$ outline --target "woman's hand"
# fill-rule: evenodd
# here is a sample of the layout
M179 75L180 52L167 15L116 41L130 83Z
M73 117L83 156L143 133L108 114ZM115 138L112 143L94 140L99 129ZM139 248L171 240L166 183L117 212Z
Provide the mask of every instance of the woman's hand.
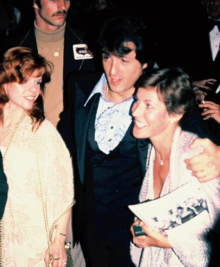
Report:
M150 228L144 223L138 219L138 220L135 221L131 227L131 231L133 236L133 243L137 246L141 248L151 247L152 246L164 248L171 248L167 237L155 231ZM142 236L135 237L133 227L135 225L140 225L146 234L147 236L144 235Z
M60 236L51 243L50 248L51 253L54 259L52 265L49 265L50 261L49 249L46 251L45 256L45 262L47 267L65 267L67 262L67 256L65 248L65 241L63 237L61 236Z
M59 222L60 223L56 226L56 230L54 239L50 246L50 250L53 257L54 258L53 263L52 265L49 265L50 261L49 252L47 249L45 256L45 259L46 267L65 267L67 263L67 256L65 248L65 244L67 231L68 225L70 219L71 213L71 209L69 209L62 217Z
M193 84L194 86L208 90L210 90L212 89L208 86L211 85L216 85L214 84L218 81L216 80L211 78L209 79L202 80L196 81L194 81Z
M203 119L206 120L210 119L211 118L215 119L219 124L220 122L220 106L217 104L211 101L205 101L205 103L203 104L199 104L199 107L203 108L204 110L202 113Z

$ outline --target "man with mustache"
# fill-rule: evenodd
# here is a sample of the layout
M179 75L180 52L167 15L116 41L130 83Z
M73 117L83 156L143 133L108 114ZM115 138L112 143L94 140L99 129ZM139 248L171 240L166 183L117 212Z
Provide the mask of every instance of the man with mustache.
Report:
M46 87L44 97L44 109L46 118L52 122L55 128L59 120L59 116L65 104L65 79L71 71L86 70L94 70L94 63L91 55L77 52L81 48L84 52L86 49L86 45L84 45L84 34L80 31L70 28L70 26L66 24L67 15L71 4L71 0L34 0L33 4L35 15L35 19L34 26L26 33L22 37L18 37L8 41L4 45L3 53L9 48L16 46L21 46L28 47L36 51L43 56L49 61L53 63L54 68L50 83ZM73 45L77 45L74 50Z

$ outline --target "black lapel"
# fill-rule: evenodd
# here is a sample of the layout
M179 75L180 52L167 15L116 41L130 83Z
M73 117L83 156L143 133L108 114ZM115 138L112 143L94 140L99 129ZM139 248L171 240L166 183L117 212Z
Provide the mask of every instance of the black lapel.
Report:
M65 32L64 55L64 72L63 74L64 80L70 72L74 70L80 70L80 68L82 64L82 60L74 60L73 47L74 44L80 44L82 43L82 39L67 25L66 26Z
M85 101L86 103L87 98L81 92L76 95L77 102L76 100L75 114L76 112L75 130L74 128L76 141L77 151L77 159L80 178L82 184L84 183L85 169L86 148L87 140L88 129L93 107L96 101L98 101L100 97L100 94L95 94L90 100L85 107L82 108L82 102L84 106Z
M68 25L66 25L65 33L64 56L64 70L63 74L64 80L67 78L70 72L75 71L82 70L95 71L95 66L94 61L93 59L79 60L75 60L74 58L73 49L73 45L76 44L80 44L84 43L84 33L75 29L73 29Z
M28 47L32 49L33 51L38 52L36 40L34 29L35 28L31 28L27 33L19 44L19 46Z

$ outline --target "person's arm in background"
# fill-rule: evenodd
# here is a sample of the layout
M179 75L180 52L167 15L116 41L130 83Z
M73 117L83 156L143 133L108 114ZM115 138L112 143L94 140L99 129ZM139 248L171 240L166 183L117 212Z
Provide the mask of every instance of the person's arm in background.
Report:
M2 219L6 203L7 200L8 186L6 177L4 173L3 167L2 156L1 151L0 154L0 220Z
M215 83L218 81L215 79L209 78L211 79L206 79L197 81L193 81L193 85L196 87L208 90L210 90L212 89L208 86L212 86L216 84Z
M181 128L185 131L190 132L197 134L199 138L207 138L209 139L218 146L220 146L220 139L215 136L209 129L207 125L205 124L202 116L199 109L195 106L190 110L190 112L184 114L183 118L181 120L180 124Z

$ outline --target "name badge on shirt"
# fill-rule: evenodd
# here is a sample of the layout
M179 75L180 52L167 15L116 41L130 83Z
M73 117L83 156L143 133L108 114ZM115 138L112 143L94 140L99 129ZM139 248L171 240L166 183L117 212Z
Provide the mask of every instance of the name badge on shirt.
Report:
M88 46L85 44L75 44L74 46L73 44L73 49L74 59L77 60L92 59L93 57L92 53L88 50Z

